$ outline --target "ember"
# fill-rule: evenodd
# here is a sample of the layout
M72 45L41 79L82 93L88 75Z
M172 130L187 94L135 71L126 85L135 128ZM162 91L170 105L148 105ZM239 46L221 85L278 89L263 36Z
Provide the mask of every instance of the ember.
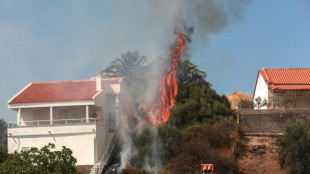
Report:
M166 67L161 76L160 91L160 95L150 106L146 106L141 104L138 109L142 114L144 118L145 122L154 125L160 125L166 123L170 115L170 111L169 110L173 105L175 101L177 93L177 86L176 71L180 57L185 47L187 41L190 41L184 34L176 32L175 34L177 38L176 37L176 42L171 50L168 51L170 65Z

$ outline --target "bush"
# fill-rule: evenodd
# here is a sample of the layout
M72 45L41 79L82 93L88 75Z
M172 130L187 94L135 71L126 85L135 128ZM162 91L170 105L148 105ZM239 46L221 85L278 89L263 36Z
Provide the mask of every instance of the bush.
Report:
M253 101L250 101L243 99L239 102L239 105L238 105L240 109L253 109L254 108L254 104Z
M0 166L1 164L2 163L7 159L8 155L7 150L2 148L0 148Z
M288 172L288 173L295 174L309 173L310 155L310 132L309 125L308 125L302 120L298 120L295 125L292 122L288 122L286 126L284 135L280 138L277 140L276 144L278 147L278 153L279 157L278 160L281 167L282 168L286 168Z
M200 124L193 125L185 129L182 133L182 137L183 137L180 151L171 159L165 167L163 173L167 174L182 173L199 173L200 169L200 164L205 163L210 163L214 164L215 170L218 173L238 173L238 167L234 157L240 155L240 149L243 149L243 145L241 141L241 136L238 130L237 125L230 123L226 122L223 122L212 125Z
M3 149L7 149L7 124L1 117L0 122L0 149L3 148Z
M169 124L177 127L181 129L196 123L208 123L213 124L226 119L232 119L228 117L232 117L236 114L231 110L229 102L225 95L221 96L217 94L215 90L212 89L203 83L195 83L191 85L181 85L176 99L176 103L171 110L171 114L166 124Z
M15 152L9 155L7 159L0 165L0 174L15 173L36 173L40 174L47 173L79 173L75 167L76 159L72 155L72 151L64 146L61 151L50 151L55 148L54 144L49 143L48 145L40 149L34 148L29 149L31 150L22 151L19 153Z

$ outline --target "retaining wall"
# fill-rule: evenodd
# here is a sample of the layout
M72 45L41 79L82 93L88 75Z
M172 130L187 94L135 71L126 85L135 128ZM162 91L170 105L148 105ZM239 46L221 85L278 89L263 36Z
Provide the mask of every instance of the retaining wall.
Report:
M263 133L269 134L278 133L282 133L284 132L285 124L288 120L290 120L294 122L298 119L302 119L306 121L310 121L310 109L269 109L267 110L238 110L239 121L239 125L242 130L246 133L248 134Z

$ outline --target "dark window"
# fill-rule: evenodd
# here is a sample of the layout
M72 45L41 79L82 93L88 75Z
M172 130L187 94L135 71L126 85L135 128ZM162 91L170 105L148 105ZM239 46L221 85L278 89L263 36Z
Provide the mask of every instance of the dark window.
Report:
M115 114L116 116L115 112L110 112L109 115L109 132L113 133L114 131L115 133L116 121Z

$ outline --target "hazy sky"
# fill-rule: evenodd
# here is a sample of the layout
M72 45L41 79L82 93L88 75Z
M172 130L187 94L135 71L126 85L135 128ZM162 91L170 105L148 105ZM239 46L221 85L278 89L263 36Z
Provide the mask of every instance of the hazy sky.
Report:
M171 16L168 12L176 9L170 5L162 6L164 13L150 5L156 1L151 2L140 0L94 0L90 1L72 0L39 1L29 0L0 0L0 76L1 80L0 91L0 118L10 121L16 121L16 113L7 109L7 101L30 82L39 81L50 81L84 79L96 74L100 69L105 69L113 59L125 52L137 50L151 61L167 51L168 43L174 39L173 30L168 22ZM227 94L236 89L253 93L256 78L258 70L263 67L269 68L310 67L310 1L305 0L295 1L273 0L248 1L240 10L243 12L238 18L228 20L228 25L220 31L209 34L207 39L198 35L194 35L190 50L191 60L202 70L206 72L208 76L207 80L213 84L213 88L220 94ZM154 17L158 14L161 18Z

